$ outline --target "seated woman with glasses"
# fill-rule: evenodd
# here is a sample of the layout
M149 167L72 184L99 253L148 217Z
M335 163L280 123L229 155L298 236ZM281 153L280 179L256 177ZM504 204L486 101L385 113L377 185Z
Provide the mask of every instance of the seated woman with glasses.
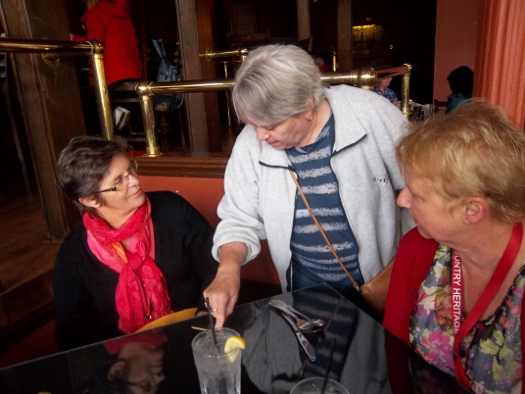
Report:
M59 156L57 166L59 181L64 191L82 211L82 219L63 241L55 263L53 284L56 312L57 337L62 348L67 349L134 332L152 321L175 312L195 307L199 310L205 310L202 293L215 277L217 265L211 254L213 230L204 217L181 196L167 191L144 193L141 189L134 162L130 162L126 155L128 144L123 138L117 137L112 141L94 137L74 137Z

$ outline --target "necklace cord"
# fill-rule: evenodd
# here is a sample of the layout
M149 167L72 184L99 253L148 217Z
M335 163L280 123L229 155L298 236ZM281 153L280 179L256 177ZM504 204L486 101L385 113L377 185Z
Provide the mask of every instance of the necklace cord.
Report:
M471 389L470 381L467 376L459 352L459 345L467 334L481 317L498 291L509 272L521 248L523 233L523 227L521 222L515 225L505 250L498 264L487 285L471 311L462 323L454 337L453 353L455 374L457 379L467 388ZM451 278L451 286L453 294L456 287L454 278ZM459 281L459 291L462 292L463 285L462 274ZM454 256L460 264L461 260L454 250ZM462 308L462 296L460 300L461 310Z

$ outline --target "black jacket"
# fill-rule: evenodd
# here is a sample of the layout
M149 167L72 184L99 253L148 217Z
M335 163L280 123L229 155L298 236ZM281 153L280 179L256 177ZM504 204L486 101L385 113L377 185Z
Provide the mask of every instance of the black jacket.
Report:
M115 337L123 334L118 328L119 317L115 305L115 292L118 281L119 274L107 267L97 259L88 247L86 229L80 221L63 241L55 262L53 284L56 313L57 338L62 349L67 349L77 347ZM218 265L211 254L213 230L204 217L182 197L173 193L164 191L147 193L152 208L151 217L153 222L155 243L155 260L166 279L171 302L171 310L177 311L196 306L204 310L203 291L215 277Z

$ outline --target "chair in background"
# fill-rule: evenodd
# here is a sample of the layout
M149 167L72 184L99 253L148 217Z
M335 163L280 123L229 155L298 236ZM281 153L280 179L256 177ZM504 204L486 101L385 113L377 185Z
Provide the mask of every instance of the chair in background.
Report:
M121 82L117 82L108 87L111 104L113 108L120 106L120 103L126 109L131 112L131 120L120 130L115 132L125 131L124 137L131 142L144 142L146 141L143 127L141 121L140 99L135 90L136 81L125 81Z
M434 113L443 112L445 112L447 108L447 101L441 101L437 99L434 99Z
M183 109L185 99L183 94L175 94L170 98L164 96L154 97L155 121L158 126L158 134L161 141L161 148L164 152L170 150L169 135L178 130L180 134L182 148L186 149L185 125ZM173 44L163 43L163 39L150 39L151 51L151 56L148 58L151 62L150 67L156 77L156 82L180 81L181 69L179 42ZM177 117L178 123L177 127L175 117Z

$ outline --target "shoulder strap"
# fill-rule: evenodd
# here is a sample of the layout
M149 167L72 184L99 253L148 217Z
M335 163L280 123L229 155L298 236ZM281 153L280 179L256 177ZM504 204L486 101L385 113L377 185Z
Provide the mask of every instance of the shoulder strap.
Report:
M323 229L320 223L319 223L304 194L301 187L298 182L291 168L289 171L303 200L304 203L325 241L332 253L352 283L353 287L360 293L360 289L358 284L349 272L342 262Z

